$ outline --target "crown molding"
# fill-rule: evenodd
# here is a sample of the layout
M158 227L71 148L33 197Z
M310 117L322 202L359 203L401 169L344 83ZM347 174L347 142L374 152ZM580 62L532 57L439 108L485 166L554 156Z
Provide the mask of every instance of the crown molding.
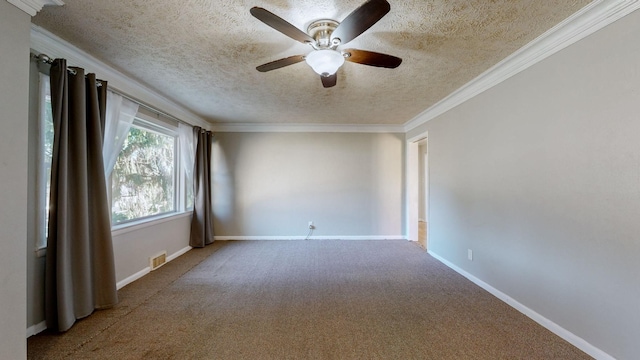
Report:
M483 73L409 121L404 126L404 131L407 132L435 118L453 108L500 83L578 41L614 22L640 8L640 0L596 0L590 4L547 31L517 51Z
M51 5L56 6L60 6L64 5L64 2L60 0L7 0L7 1L25 12L31 16L35 16L44 6Z
M289 132L298 133L302 132L329 133L404 133L404 125L369 125L347 124L284 124L244 123L240 123L236 124L230 123L213 124L213 132Z
M108 81L109 87L134 99L143 104L170 115L187 123L207 129L211 129L211 123L200 117L181 105L158 93L149 87L133 79L133 77L115 69L39 26L31 24L31 49L37 52L45 54L52 58L66 58L69 65L82 67Z
M640 0L596 0L520 49L403 125L316 124L286 124L224 123L212 124L181 105L159 94L150 88L134 80L128 75L115 69L42 28L31 24L31 46L33 50L46 54L51 57L64 57L71 64L84 67L109 81L111 87L139 101L194 125L220 132L319 132L384 133L405 133L431 120L565 48L640 8ZM62 0L6 0L33 16L45 5L63 5Z

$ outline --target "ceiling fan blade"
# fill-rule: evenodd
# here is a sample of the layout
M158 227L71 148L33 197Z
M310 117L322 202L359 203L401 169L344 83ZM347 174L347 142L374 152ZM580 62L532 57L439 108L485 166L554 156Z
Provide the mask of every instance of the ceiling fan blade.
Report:
M385 54L374 52L362 50L352 49L343 50L343 54L350 54L349 56L345 56L345 60L356 63L372 66L387 68L396 68L402 63L402 59L397 57Z
M266 72L277 69L294 64L300 62L304 61L305 57L302 55L297 55L273 61L256 67L257 70L261 72Z
M332 74L334 75L326 76L321 76L322 83L325 88L329 88L335 86L337 82L337 74Z
M250 13L255 17L263 22L267 25L284 34L297 41L304 43L314 43L315 41L312 37L307 34L285 20L263 8L257 7L250 8Z
M368 0L368 1L355 10L342 21L331 35L333 42L333 39L339 38L341 44L345 44L358 36L368 29L377 22L390 11L390 4L385 0Z

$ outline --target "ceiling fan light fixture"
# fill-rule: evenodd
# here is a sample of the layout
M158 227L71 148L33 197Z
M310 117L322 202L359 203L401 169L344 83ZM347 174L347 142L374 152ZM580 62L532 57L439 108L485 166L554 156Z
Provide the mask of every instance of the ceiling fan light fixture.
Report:
M322 76L329 76L335 74L339 68L343 65L345 60L343 56L339 51L327 49L313 51L305 57L307 64L318 74Z

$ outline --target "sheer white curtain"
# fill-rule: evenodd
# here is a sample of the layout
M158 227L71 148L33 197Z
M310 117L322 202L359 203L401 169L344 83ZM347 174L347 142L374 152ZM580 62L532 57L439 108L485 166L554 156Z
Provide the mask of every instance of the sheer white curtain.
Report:
M194 181L193 178L193 173L195 161L196 146L195 137L193 131L193 127L187 124L179 123L178 129L178 133L180 146L181 162L185 172L186 181L185 183L188 190L186 194L193 194Z
M138 111L139 105L111 91L107 91L107 100L106 117L104 135L103 155L104 163L105 177L109 178L127 135Z

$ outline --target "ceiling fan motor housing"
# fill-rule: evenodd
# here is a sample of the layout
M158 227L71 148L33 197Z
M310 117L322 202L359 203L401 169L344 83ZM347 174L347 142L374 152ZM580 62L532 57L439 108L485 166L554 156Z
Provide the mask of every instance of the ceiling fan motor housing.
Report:
M335 49L339 45L339 41L331 42L331 36L334 31L340 23L334 20L328 19L321 19L313 22L307 27L307 32L311 37L315 39L316 43L312 45L317 49Z

